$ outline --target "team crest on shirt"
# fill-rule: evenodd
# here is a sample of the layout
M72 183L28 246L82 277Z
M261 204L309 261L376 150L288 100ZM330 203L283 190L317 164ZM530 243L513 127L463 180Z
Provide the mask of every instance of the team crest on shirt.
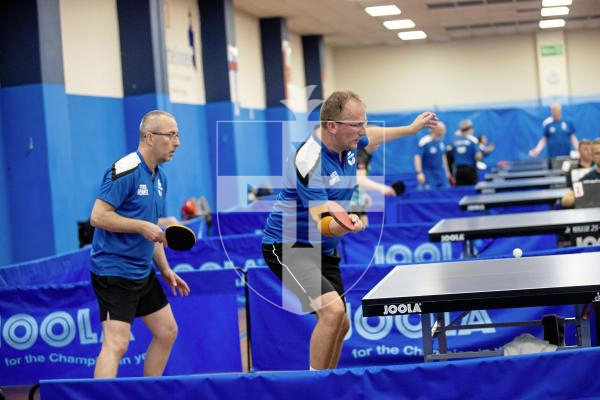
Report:
M430 148L430 153L432 154L436 154L437 152L437 148L433 147Z
M334 186L336 183L340 182L340 178L337 172L335 171L334 170L330 176L329 183L330 186Z
M353 151L349 151L347 155L347 161L350 166L354 165L356 161L355 153Z
M161 182L160 179L157 179L157 188L159 196L163 197L163 187Z
M555 133L556 129L556 128L552 126L549 128L549 132L551 133Z
M149 194L149 192L146 184L140 184L137 191L137 195L140 196L148 196Z

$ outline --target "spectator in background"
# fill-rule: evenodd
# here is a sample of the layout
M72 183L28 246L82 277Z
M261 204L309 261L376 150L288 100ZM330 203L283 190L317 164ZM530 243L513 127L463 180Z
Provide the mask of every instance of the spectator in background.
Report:
M396 196L397 194L392 187L376 181L368 177L370 169L370 162L372 158L372 154L380 148L380 144L370 144L363 148L358 149L357 156L357 183L360 189L368 191L377 192L385 196Z
M270 196L274 194L271 184L265 183L256 188L252 187L248 192L247 198L249 202L259 199L263 197Z
M454 175L457 186L468 185L472 185L476 184L478 179L477 172L477 162L482 160L482 152L477 139L472 135L473 129L472 120L462 120L459 126L459 130L456 132L452 147L454 163Z
M575 131L574 125L569 121L562 119L562 106L558 103L551 104L551 112L552 116L547 118L543 123L543 135L540 139L535 147L529 151L529 157L537 157L547 144L548 146L548 157L551 159L561 156L569 156L571 149L578 149L578 142Z
M442 140L446 132L446 127L442 122L438 122L438 124L430 130L430 133L424 136L419 140L418 145L417 152L414 157L414 164L418 183L421 188L426 189L444 189L449 187L452 178L445 152L445 145Z
M372 203L372 198L367 192L377 192L385 196L394 196L398 195L394 189L384 183L374 181L373 179L369 178L370 162L372 158L372 154L379 149L380 144L371 144L357 150L357 187L352 199L353 205L351 205L349 211L359 216L364 226L367 226L369 222L366 210Z
M481 135L479 138L480 151L481 150L483 154L483 157L485 157L493 152L495 148L495 144L493 143L489 143L487 135Z

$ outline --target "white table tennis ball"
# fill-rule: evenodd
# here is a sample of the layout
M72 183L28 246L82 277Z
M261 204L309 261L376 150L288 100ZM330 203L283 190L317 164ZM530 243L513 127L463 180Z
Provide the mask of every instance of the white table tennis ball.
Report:
M516 248L514 249L513 250L513 256L519 258L517 257L521 257L523 253L521 249L520 248Z

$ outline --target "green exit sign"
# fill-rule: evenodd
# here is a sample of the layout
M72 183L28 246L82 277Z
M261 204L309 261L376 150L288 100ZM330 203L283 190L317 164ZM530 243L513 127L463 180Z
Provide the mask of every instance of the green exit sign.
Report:
M562 44L548 44L546 45L541 45L540 48L541 56L544 57L558 56L563 55L563 48Z

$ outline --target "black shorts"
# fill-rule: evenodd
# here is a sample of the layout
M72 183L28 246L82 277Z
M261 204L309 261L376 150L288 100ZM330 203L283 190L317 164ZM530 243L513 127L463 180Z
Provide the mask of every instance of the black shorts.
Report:
M456 166L456 174L455 178L457 186L472 185L477 184L478 178L478 174L476 166Z
M310 305L311 301L328 292L337 292L344 302L344 288L340 268L340 257L337 250L331 255L319 251L307 245L298 243L296 245L277 243L273 244L263 244L262 248L264 260L270 269L284 284L290 290L299 298L304 312L316 311ZM285 246L285 258L283 254L283 246Z
M92 273L91 276L92 283L99 305L101 321L110 320L117 320L129 323L131 324L136 317L148 315L161 309L168 304L167 298L157 278L154 270L152 269L150 274L147 278L140 280L131 280L116 276L99 276Z

